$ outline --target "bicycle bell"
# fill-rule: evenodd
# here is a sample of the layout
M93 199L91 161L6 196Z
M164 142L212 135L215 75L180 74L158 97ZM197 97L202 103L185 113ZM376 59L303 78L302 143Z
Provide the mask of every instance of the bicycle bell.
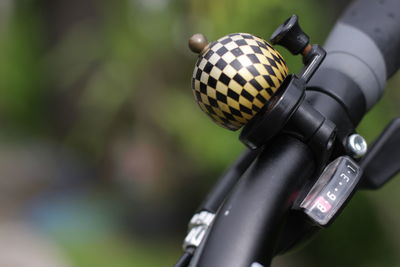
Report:
M227 35L213 42L208 42L205 36L201 34L195 34L189 40L189 46L192 51L199 54L192 77L192 88L195 99L203 112L219 125L230 130L237 130L244 126L239 139L252 149L260 146L283 129L292 116L303 122L297 129L303 134L310 132L310 128L319 127L325 121L322 115L315 113L309 105L303 103L305 85L319 66L326 54L326 53L319 45L309 45L309 37L300 29L297 16L293 15L280 26L273 34L270 40L272 44L279 44L286 48L293 54L302 53L305 67L298 75L288 74L288 68L282 56L270 43L258 37L248 33L235 33ZM310 118L310 112L312 116L318 116L311 122L305 118Z

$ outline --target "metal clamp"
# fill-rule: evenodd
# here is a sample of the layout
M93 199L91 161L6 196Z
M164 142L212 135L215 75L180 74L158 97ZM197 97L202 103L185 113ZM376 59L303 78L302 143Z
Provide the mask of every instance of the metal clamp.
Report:
M186 236L183 244L183 248L186 252L187 247L198 247L203 239L215 216L216 215L207 211L201 211L200 213L196 213L192 218L190 221L189 226L189 230L187 236Z

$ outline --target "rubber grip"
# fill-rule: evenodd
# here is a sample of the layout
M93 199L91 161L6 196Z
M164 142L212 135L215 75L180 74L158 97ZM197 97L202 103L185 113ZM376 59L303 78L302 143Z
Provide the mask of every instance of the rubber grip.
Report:
M342 16L340 21L346 24L354 26L365 33L372 38L372 39L379 48L384 58L386 67L387 77L388 78L396 72L400 66L400 0L356 0L346 10Z
M319 70L309 83L310 87L320 88L320 90L329 91L333 95L337 95L339 89L335 85L328 82L330 78L328 73L340 72L348 77L348 81L352 84L354 91L361 91L365 107L355 112L363 114L370 109L379 100L383 93L386 84L386 80L396 72L400 65L400 0L356 0L350 4L333 28L324 45L327 55ZM354 105L346 105L346 101L345 96L338 96L347 107L351 115L354 111Z

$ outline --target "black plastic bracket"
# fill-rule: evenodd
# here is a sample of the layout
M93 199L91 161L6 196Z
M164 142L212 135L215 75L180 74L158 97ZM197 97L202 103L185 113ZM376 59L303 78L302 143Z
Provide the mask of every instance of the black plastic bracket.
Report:
M277 28L270 38L271 43L275 45L279 45L284 47L294 55L301 54L303 55L303 63L305 67L302 70L297 76L303 80L307 83L321 64L326 55L326 51L322 47L318 45L311 45L309 36L302 30L299 24L297 15L292 15L281 25Z
M303 80L298 79L295 75L289 75L284 81L278 91L267 105L243 128L239 138L245 145L252 149L255 149L261 146L283 129L283 128L299 106L304 97L305 84Z
M293 15L277 28L270 39L273 44L282 45L294 55L302 53L303 59L304 67L300 73L296 75L288 75L281 85L278 91L269 102L243 129L239 137L242 142L250 148L253 149L260 147L266 143L280 132L285 132L295 136L301 140L309 144L313 151L320 166L325 165L331 152L336 135L336 127L333 122L328 120L305 100L305 89L307 83L319 67L326 55L326 51L318 45L310 45L308 35L303 32L299 25L297 16Z
M315 155L319 166L324 166L327 161L332 150L334 141L336 136L336 126L310 105L304 98L305 84L304 80L300 79L295 75L289 75L281 86L280 90L270 103L249 122L243 129L240 135L240 140L250 148L254 149L260 147L273 137L279 132L283 132L291 135L309 144Z
M305 99L295 112L289 122L283 130L285 132L294 135L299 139L308 144L316 156L317 168L318 173L322 170L321 168L326 164L332 152L336 138L336 125L325 117L311 106Z

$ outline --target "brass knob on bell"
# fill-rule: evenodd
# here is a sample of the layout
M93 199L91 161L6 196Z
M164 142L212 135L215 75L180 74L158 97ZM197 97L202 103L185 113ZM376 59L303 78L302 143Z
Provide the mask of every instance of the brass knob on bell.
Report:
M194 53L201 54L208 45L209 43L206 37L202 34L200 33L196 33L198 34L194 34L189 40L189 47Z

